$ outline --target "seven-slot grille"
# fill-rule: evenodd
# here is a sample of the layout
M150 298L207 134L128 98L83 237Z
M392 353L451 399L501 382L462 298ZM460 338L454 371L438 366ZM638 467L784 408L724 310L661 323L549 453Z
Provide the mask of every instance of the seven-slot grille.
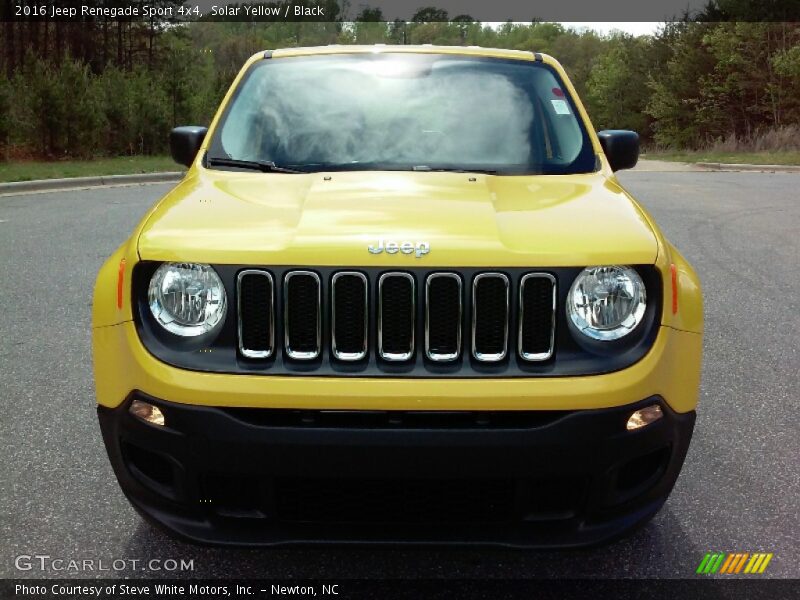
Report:
M429 273L421 277L407 272L386 272L372 280L360 271L337 271L326 281L312 270L297 270L285 272L279 291L272 275L267 270L247 269L239 273L237 280L239 354L248 359L268 359L275 354L277 323L282 323L283 354L293 361L314 361L329 349L333 360L345 363L367 360L371 358L394 363L410 362L419 351L431 362L450 363L462 357L470 357L483 364L499 363L507 359L513 345L520 359L531 362L545 361L553 357L555 336L556 278L547 273L526 273L516 283L502 272L482 272L467 280L460 274L451 272ZM512 314L512 301L519 305L516 317ZM277 292L281 294L281 306L275 302Z

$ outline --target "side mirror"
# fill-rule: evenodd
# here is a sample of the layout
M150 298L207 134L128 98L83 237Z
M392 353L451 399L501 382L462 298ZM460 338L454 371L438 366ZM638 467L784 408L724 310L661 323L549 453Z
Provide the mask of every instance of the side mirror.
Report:
M639 137L636 132L627 130L605 130L597 133L599 140L613 171L632 168L637 164L639 153Z
M178 163L189 167L193 162L202 144L208 130L206 127L194 126L183 126L172 129L169 139L171 156Z

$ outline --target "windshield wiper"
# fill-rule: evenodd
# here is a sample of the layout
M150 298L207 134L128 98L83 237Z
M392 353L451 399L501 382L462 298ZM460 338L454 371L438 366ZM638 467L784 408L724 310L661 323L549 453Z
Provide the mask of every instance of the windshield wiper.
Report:
M435 172L471 173L488 174L493 175L498 174L497 170L477 168L443 168L429 167L425 165L420 165L412 167L412 171Z
M288 173L293 174L307 173L308 171L299 170L280 166L272 161L250 160L244 160L220 157L207 157L207 163L211 166L221 166L257 170L264 172Z

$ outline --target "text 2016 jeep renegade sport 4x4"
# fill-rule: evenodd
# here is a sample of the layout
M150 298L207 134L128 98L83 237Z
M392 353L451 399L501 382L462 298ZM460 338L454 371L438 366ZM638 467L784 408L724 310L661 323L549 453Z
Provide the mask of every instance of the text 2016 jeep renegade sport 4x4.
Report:
M122 489L141 514L182 537L201 542L260 544L293 541L485 542L527 546L573 546L605 541L647 521L664 503L678 476L693 430L701 361L702 303L699 282L692 269L612 174L637 162L639 137L628 131L595 132L561 65L547 55L466 47L302 47L258 54L245 63L209 128L179 127L171 135L172 155L190 168L182 182L157 203L99 272L94 299L93 343L99 418L106 447Z

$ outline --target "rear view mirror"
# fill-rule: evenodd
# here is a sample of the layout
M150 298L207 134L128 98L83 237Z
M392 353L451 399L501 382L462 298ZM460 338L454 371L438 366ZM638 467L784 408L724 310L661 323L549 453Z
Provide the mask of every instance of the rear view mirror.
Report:
M604 130L597 133L602 147L613 171L632 168L637 164L639 153L639 137L636 132L627 130Z
M169 139L171 155L174 160L178 163L189 167L193 162L202 144L208 129L207 127L193 126L182 126L172 129Z

